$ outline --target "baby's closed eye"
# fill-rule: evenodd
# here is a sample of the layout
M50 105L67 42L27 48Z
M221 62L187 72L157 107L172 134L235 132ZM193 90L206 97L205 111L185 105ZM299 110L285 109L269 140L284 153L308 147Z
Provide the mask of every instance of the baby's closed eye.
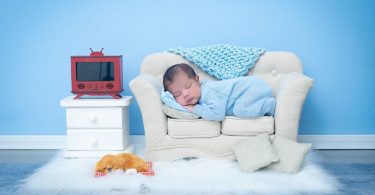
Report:
M188 90L192 85L192 83L190 82L185 85L185 86Z

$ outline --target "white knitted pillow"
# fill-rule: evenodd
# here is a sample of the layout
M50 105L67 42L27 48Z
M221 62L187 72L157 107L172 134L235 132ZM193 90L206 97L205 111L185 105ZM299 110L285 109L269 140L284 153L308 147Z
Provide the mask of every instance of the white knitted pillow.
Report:
M309 143L299 143L295 141L279 136L275 136L275 137L272 144L274 149L275 149L279 158L278 162L273 163L269 166L267 168L287 173L297 173L300 169L303 163L305 156L311 148L311 144Z
M236 157L241 171L249 172L253 172L274 162L278 161L278 157L276 152L273 148L269 138L268 134L261 134L256 136L250 137L246 140L242 142L235 144L232 149Z

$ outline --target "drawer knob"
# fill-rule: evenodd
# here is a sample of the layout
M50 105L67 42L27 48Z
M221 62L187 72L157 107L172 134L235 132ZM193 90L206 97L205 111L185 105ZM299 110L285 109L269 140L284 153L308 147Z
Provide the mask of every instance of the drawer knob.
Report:
M93 138L91 138L90 141L91 146L97 146L98 142L97 139Z
M91 114L89 118L92 123L96 123L97 121L97 116L93 114L92 115Z

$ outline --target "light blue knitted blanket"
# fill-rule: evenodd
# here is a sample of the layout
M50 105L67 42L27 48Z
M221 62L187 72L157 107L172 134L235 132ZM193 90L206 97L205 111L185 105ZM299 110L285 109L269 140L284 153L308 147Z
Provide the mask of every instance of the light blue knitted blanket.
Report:
M182 56L189 61L196 65L201 69L206 72L210 75L220 80L240 77L246 75L253 66L258 59L266 50L264 49L253 47L241 47L225 44L218 44L220 45L205 46L201 47L189 48L180 48L170 49L166 51L168 52L178 54Z

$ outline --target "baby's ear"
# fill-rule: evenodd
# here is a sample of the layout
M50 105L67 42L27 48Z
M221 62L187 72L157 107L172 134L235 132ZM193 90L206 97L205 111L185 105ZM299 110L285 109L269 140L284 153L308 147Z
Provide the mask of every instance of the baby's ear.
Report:
M199 76L197 75L196 77L196 81L199 81Z

